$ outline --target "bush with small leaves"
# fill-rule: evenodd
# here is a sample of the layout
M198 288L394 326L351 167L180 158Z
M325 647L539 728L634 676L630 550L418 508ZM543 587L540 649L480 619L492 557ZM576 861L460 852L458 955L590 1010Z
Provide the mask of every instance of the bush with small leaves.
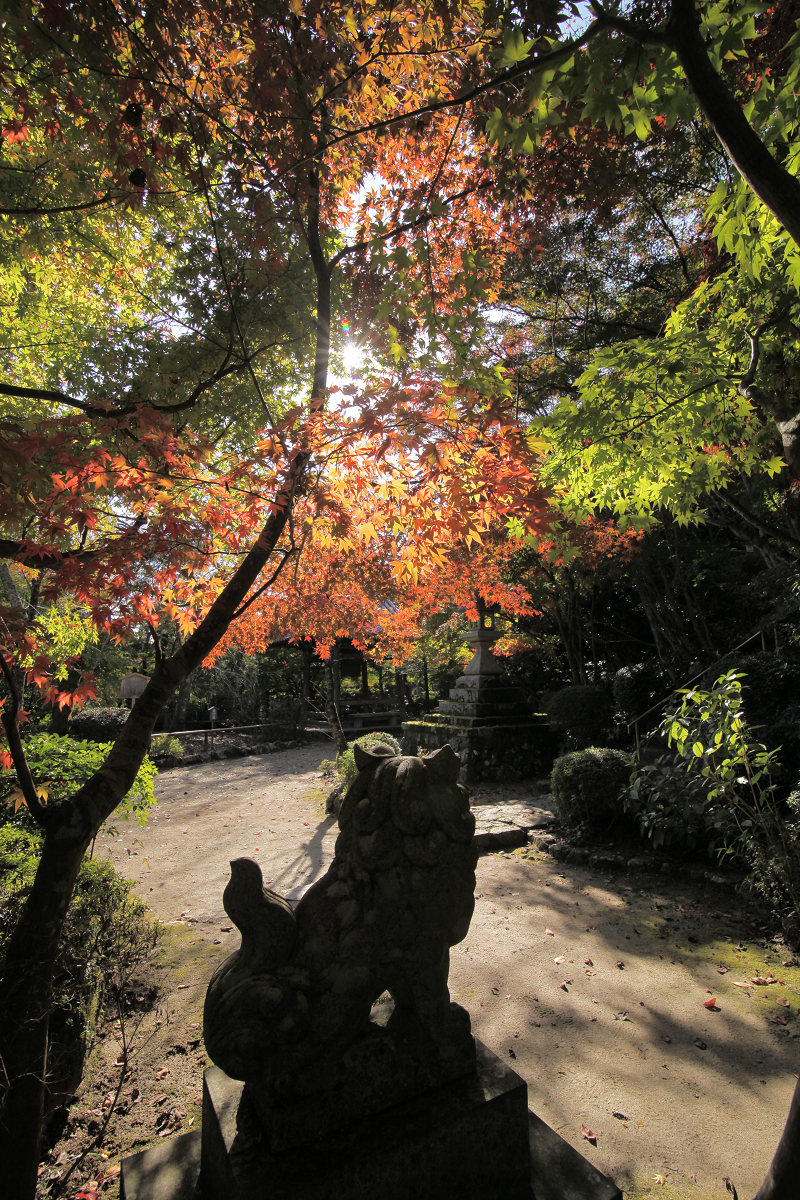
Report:
M395 755L402 755L402 749L397 739L387 732L377 731L361 735L350 745L346 751L337 758L337 770L341 781L346 789L358 775L358 769L355 762L353 746L357 744L364 749L370 750L381 744L389 746Z
M129 710L124 707L91 707L87 706L71 716L68 727L69 736L79 740L102 742L113 742L129 716Z
M551 788L558 816L565 825L585 828L595 831L604 831L620 821L624 814L622 795L630 776L632 761L629 755L621 751L609 748L590 747L566 754L555 761L551 775Z
M156 758L181 758L183 754L183 747L179 738L166 734L160 734L153 737L151 741L150 756Z

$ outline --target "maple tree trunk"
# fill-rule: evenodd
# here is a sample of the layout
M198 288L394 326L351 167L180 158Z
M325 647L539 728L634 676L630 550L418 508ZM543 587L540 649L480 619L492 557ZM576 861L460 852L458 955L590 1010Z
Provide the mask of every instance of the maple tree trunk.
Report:
M11 1200L23 1200L34 1195L36 1187L45 1096L49 1014L53 968L65 917L89 838L59 825L46 833L36 877L8 947L0 989L0 1012L3 1016L0 1032L0 1058L5 1088L0 1144L4 1196Z
M748 121L741 106L711 62L700 31L695 0L673 0L669 26L669 43L679 59L689 85L704 115L745 181L787 231L796 244L800 245L800 181L786 170L772 155Z
M262 530L198 626L173 655L159 659L157 646L155 670L101 767L71 798L46 811L40 822L46 835L33 884L6 947L5 970L0 985L0 1157L3 1200L35 1200L46 1080L48 1019L56 955L77 876L87 846L127 793L148 750L155 723L172 694L221 639L275 549L288 522L293 503L303 488L311 455L301 444L291 455ZM316 352L309 408L312 417L324 405L329 355L330 325L330 272L319 241L319 203L310 209L308 235L317 282ZM24 756L17 769L27 772Z
M796 1200L798 1193L798 1180L800 1180L800 1079L795 1087L786 1123L768 1173L753 1200Z

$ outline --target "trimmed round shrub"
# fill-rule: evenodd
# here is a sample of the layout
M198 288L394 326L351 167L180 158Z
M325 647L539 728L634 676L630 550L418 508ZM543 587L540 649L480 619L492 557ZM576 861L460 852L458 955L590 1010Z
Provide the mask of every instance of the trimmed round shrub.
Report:
M128 717L130 711L125 707L85 707L71 717L68 726L68 735L78 740L102 742L106 743L114 741Z
M353 746L357 744L364 749L369 750L378 745L388 745L396 756L402 754L402 749L397 739L387 732L376 731L360 735L337 760L337 770L345 790L354 781L358 774L358 768L356 767Z
M551 727L566 736L567 745L571 743L579 748L589 746L600 739L613 725L612 705L605 691L592 685L574 685L555 692L547 699L545 707Z
M590 747L586 749L568 753L555 761L551 775L551 788L558 816L565 825L582 826L595 830L604 830L624 816L622 795L628 784L632 766L632 758L624 752L608 748Z

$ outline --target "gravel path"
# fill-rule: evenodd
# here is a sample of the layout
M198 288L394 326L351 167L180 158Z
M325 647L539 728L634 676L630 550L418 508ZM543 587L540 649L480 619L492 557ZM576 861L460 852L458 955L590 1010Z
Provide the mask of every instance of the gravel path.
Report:
M475 915L467 939L452 951L451 992L470 1011L475 1033L527 1080L530 1106L632 1196L726 1198L724 1176L731 1178L743 1200L758 1188L782 1128L799 1065L800 968L783 966L787 953L760 940L739 900L723 890L560 865L552 860L527 850L484 855L478 866ZM274 754L172 770L157 780L158 805L146 829L122 825L119 838L101 837L99 847L128 875L162 921L191 924L197 936L220 945L220 956L236 948L239 936L224 915L221 899L231 857L256 857L272 886L293 898L322 873L333 852L337 826L322 810L327 786L316 771L327 747L314 744ZM481 802L531 800L530 785L481 790ZM781 978L772 986L740 988L756 972ZM584 1139L581 1125L596 1135L596 1145ZM716 1012L704 1006L713 994Z

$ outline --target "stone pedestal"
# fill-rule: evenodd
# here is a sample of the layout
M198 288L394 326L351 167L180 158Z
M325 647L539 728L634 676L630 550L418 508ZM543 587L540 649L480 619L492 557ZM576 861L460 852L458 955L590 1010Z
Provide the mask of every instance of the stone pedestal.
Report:
M546 719L531 712L521 689L508 680L502 661L491 651L500 634L482 618L479 626L470 628L463 637L474 655L445 700L440 700L437 711L422 719L402 723L406 753L431 752L449 744L461 760L461 782L472 783L484 779L516 778L548 773L552 765L555 743Z
M445 1086L420 1101L392 1108L377 1118L359 1124L350 1134L315 1142L310 1129L308 1145L277 1157L265 1153L258 1140L237 1128L237 1114L243 1086L214 1067L205 1073L203 1130L181 1135L122 1160L121 1200L349 1200L444 1200L448 1197L473 1200L623 1200L620 1190L542 1120L527 1110L527 1089L523 1080L478 1042L478 1071L471 1080Z
M527 1088L523 1080L480 1044L476 1073L384 1111L333 1137L314 1140L312 1129L305 1145L277 1155L269 1153L246 1103L239 1104L243 1088L215 1067L205 1072L201 1177L203 1200L365 1200L438 1200L449 1195L464 1200L483 1200L495 1196L510 1200L531 1200Z

